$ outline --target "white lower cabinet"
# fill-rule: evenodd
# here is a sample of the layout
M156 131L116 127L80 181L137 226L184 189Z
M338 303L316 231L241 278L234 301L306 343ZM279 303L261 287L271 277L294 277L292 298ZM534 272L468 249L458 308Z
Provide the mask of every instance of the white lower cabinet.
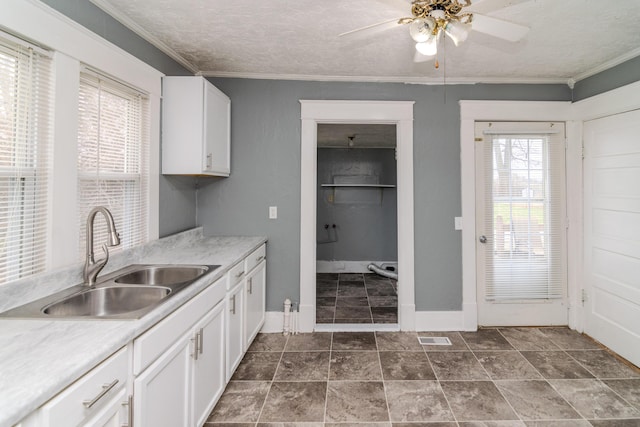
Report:
M124 347L79 379L58 395L46 403L37 411L21 423L21 427L50 427L81 426L107 427L127 425L128 419L129 390L127 386L129 375L129 366L130 356L129 347Z
M226 319L227 325L226 348L226 382L229 382L235 370L239 364L244 354L244 338L243 334L244 326L244 281L240 281L227 293L226 302Z
M264 323L265 317L265 292L266 270L266 261L263 260L252 270L247 274L245 281L245 313L244 344L246 350L249 347Z

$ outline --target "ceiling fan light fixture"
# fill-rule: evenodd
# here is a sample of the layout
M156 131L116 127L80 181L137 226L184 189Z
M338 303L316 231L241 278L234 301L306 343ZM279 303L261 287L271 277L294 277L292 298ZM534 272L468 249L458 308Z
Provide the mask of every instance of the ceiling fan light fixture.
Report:
M414 41L418 43L426 42L431 39L435 37L434 30L436 29L437 25L436 21L430 17L426 17L424 18L418 18L414 19L409 26L410 34Z
M423 55L429 57L437 55L437 41L436 37L432 37L429 41L416 43L415 47L418 52Z
M458 21L451 20L446 23L444 27L444 31L453 41L456 47L467 39L467 38L471 29L471 24Z

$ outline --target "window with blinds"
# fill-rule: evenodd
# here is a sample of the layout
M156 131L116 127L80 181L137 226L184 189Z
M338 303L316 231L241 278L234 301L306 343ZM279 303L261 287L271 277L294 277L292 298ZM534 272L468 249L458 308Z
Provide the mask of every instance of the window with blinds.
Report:
M121 241L120 246L109 249L113 252L139 245L147 241L148 159L149 142L148 127L148 101L144 94L100 75L88 71L82 73L80 79L78 145L78 221L80 232L79 250L80 258L84 259L86 234L85 227L87 215L94 206L105 206L112 212ZM95 220L94 237L94 246L98 248L107 240L106 223L100 214ZM96 252L96 257L101 257L102 253Z
M485 131L485 170L490 171L485 182L485 223L484 228L493 250L487 248L485 257L485 299L491 301L545 299L556 299L565 297L566 279L563 259L565 255L564 164L564 131L560 129L563 124L551 124L547 130L514 132L500 131Z
M51 63L48 53L38 48L24 44L19 41L0 36L0 284L44 271L47 265L49 186L51 167L52 130L51 121L52 82Z

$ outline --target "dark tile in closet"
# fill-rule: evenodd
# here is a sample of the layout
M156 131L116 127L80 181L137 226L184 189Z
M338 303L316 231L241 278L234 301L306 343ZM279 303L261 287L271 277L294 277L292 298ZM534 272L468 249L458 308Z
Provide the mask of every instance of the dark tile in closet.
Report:
M379 353L384 381L397 380L435 380L436 378L428 358L424 351L415 352L413 351L380 351Z
M593 375L586 370L577 362L566 353L562 351L546 351L532 352L524 351L520 353L542 374L544 378L551 379L566 379L589 378L593 378Z
M440 383L444 391L446 397L457 420L462 421L503 420L518 420L518 417L496 387L493 382L487 381L445 381Z
M335 319L362 319L371 318L371 310L368 306L362 307L337 306L335 310Z
M330 381L328 384L325 422L370 422L389 421L387 406L384 388L382 382L370 381L365 382L355 381Z
M380 351L387 350L396 350L419 351L423 350L418 341L417 334L414 332L375 332L378 348Z
M316 279L319 280L335 280L337 281L339 277L339 273L317 273L316 275Z
M346 381L350 380L371 381L380 381L382 378L378 353L374 351L332 351L330 360L329 377L330 380L337 380Z
M230 381L224 392L212 412L208 417L207 422L248 422L255 423L258 419L261 410L270 387L270 382L239 381Z
M336 306L341 307L369 307L369 302L366 297L340 297L336 299Z
M319 306L329 306L331 307L336 305L336 297L334 296L332 297L316 297L316 305Z
M437 377L440 381L457 380L488 380L489 378L479 362L475 357L472 352L427 352L428 356Z
M332 322L335 316L335 312L336 308L333 306L317 306L316 309L316 319L330 319Z
M340 273L339 276L339 281L342 282L364 282L364 280L363 273Z
M391 285L392 281L391 279L377 275L378 274L364 274L364 281L367 286L379 284Z
M324 420L324 413L327 384L326 382L274 382L271 387L264 405L259 422L319 422Z
M473 353L493 380L539 379L543 378L539 372L517 351L477 351Z
M332 288L337 289L338 284L338 280L317 280L316 283L316 288L330 289Z
M369 302L371 307L390 307L397 308L398 303L397 300L397 296L369 296Z
M598 349L602 349L595 341L573 330L566 328L539 328L540 332L546 336L559 347L564 350Z
M559 350L559 347L555 344L537 328L500 328L499 331L516 350Z
M259 333L256 337L251 345L248 350L250 352L260 352L264 351L279 352L283 351L287 341L287 337L282 334L278 333Z
M273 381L325 381L328 379L329 357L329 352L310 351L308 352L287 352L283 353Z
M481 329L475 332L463 332L460 334L471 350L512 350L514 349L504 337L500 333L497 329Z
M396 292L394 288L390 285L384 284L379 285L366 286L366 291L368 296L395 296Z
M566 400L559 395L545 380L536 380L514 381L497 381L496 385L503 395L523 420L547 420L580 419L581 417L569 404Z
M397 307L372 307L370 308L374 323L397 323L398 319L397 312Z
M358 318L348 319L340 318L336 318L334 321L335 324L369 324L374 323L372 318Z
M246 353L244 357L232 377L232 380L256 381L261 380L268 381L272 380L281 356L281 352L253 352L251 353Z
M337 295L337 287L329 287L325 288L321 287L317 287L316 290L316 298L320 298L320 297L324 298L328 297L335 298Z
M571 380L549 380L552 386L584 417L588 419L617 418L640 418L640 411L624 400L604 383L596 379L573 379Z
M315 332L311 333L305 333L290 335L285 350L287 352L310 351L329 351L331 348L332 334L329 332Z
M640 378L640 370L628 366L606 351L604 350L578 350L576 351L567 351L567 353L579 362L583 366L598 378Z
M385 381L385 386L391 421L409 422L432 421L454 421L453 415L450 409L443 392L437 381Z
M366 298L367 294L366 290L364 286L349 286L347 287L339 286L337 292L337 297L362 297Z
M332 350L364 350L373 351L377 350L375 335L373 332L335 332L333 335L333 341Z

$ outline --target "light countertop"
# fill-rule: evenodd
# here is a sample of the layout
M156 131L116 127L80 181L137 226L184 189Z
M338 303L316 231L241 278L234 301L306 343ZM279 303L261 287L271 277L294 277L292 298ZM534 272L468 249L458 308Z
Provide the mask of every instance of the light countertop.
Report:
M18 422L101 362L172 312L223 275L233 266L266 241L266 237L202 237L201 229L180 236L161 239L120 257L111 257L116 259L105 274L128 264L215 264L221 267L201 278L138 320L54 320L32 319L0 319L0 427L11 426ZM58 280L66 274L58 274L53 276ZM66 275L76 276L78 272L74 271ZM6 302L7 295L0 295ZM76 280L69 285L80 283ZM3 312L7 307L0 307Z

